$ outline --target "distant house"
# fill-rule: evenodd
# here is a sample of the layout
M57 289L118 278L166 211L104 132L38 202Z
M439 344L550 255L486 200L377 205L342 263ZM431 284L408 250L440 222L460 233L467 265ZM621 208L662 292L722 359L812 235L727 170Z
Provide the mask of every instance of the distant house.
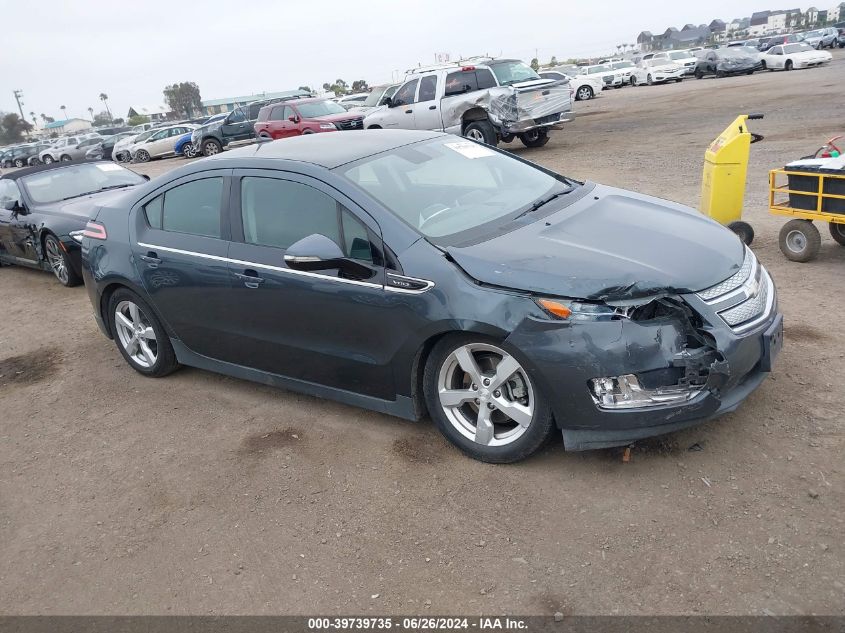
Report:
M703 27L694 27L680 31L672 28L668 29L663 35L659 44L659 48L664 49L681 49L704 45L709 41L711 33L709 29L706 25Z
M738 18L731 21L726 27L726 34L734 35L745 31L749 28L750 22L750 18L747 17L743 18Z
M829 22L837 22L841 20L845 17L845 2L842 2L832 7L827 10L827 18Z
M725 39L727 30L727 26L725 22L718 19L713 19L707 27L709 30L713 39L719 41Z
M144 116L149 118L152 122L166 120L172 112L171 108L165 105L158 105L154 106L131 106L128 112L127 118L138 116Z
M55 133L58 135L78 133L92 128L92 122L86 119L74 118L46 123L42 129L49 134Z
M748 34L753 37L758 37L764 34L768 29L768 22L771 11L766 10L753 13L750 19L748 30Z
M287 91L264 93L216 99L206 100L202 100L202 114L209 115L233 111L235 107L259 100L297 96L309 96L309 93L301 90L289 90Z
M681 30L684 31L697 28L694 24L692 24L688 23L684 25Z
M637 38L637 47L640 51L645 52L652 50L654 39L653 34L649 31L642 31Z
M804 25L809 26L814 25L818 21L819 11L816 7L809 7L804 13Z

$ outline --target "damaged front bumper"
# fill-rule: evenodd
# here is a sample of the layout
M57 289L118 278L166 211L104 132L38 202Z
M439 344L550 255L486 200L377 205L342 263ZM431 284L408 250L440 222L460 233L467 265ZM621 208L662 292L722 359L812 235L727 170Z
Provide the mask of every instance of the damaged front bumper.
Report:
M658 300L661 308L648 313L632 311L630 317L607 321L556 321L528 318L513 332L507 341L526 353L550 402L567 450L583 450L625 445L644 438L672 432L733 411L763 382L782 343L782 322L772 284L768 302L749 328L734 328L727 324L713 306L694 294Z

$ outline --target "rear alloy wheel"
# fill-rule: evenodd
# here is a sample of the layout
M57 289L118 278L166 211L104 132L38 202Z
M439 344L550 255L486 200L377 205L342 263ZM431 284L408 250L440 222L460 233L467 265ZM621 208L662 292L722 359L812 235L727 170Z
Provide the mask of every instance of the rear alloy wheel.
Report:
M535 128L519 135L520 140L526 147L533 148L541 147L548 143L550 137L546 128Z
M467 138L482 143L493 146L497 146L497 140L496 131L488 120L472 121L465 127L463 135Z
M14 162L14 166L18 168L22 168L25 165L22 159L16 159Z
M144 163L150 161L151 157L147 151L143 149L139 149L135 155L135 161L140 163Z
M44 246L45 256L57 280L65 287L71 287L79 285L82 281L73 269L68 255L56 237L52 235L47 235L44 240Z
M70 162L72 161L72 157L68 155L62 155L60 158L60 162Z
M138 296L127 289L120 289L113 294L109 303L109 317L112 334L120 352L132 368L146 376L159 377L169 374L179 366L168 336L150 307Z
M206 139L202 144L202 153L205 157L216 155L222 152L222 146L217 140L213 139Z
M432 418L447 439L473 458L486 462L501 463L515 462L531 455L549 439L555 428L550 408L520 361L494 341L481 336L468 334L445 337L432 350L425 368L424 387L427 406Z
M591 87L584 85L579 88L576 93L576 100L589 100L593 98L593 91Z
M829 229L831 237L838 243L843 246L845 246L845 224L835 223L829 223Z
M48 164L46 165L53 164L54 160L51 155L47 154L49 155L45 155L44 160L44 164Z
M704 76L703 72L701 70L697 69L694 71L694 75L696 79L702 79Z
M821 238L817 228L810 220L794 219L786 223L782 228L779 234L779 245L782 252L790 261L807 262L815 258L820 250Z
M185 143L182 149L182 153L185 158L192 158L196 155L193 149L193 145L190 143Z

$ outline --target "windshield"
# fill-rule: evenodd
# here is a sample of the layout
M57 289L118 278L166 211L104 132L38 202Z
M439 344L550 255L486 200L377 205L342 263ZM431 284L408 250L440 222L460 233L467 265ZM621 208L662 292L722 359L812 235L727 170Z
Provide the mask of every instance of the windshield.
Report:
M499 85L504 86L520 82L540 79L539 75L529 66L520 61L490 62L489 67L493 72L497 80Z
M784 53L788 54L797 52L808 51L812 51L816 49L805 43L798 43L796 44L789 44L784 46L783 49Z
M398 84L393 86L389 86L386 90L382 88L375 88L362 103L363 106L374 107L378 106L381 99L386 96L392 96L398 87Z
M624 61L622 62L617 62L613 63L613 68L616 69L632 68L635 67L633 63L629 61Z
M824 33L820 30L814 30L816 31L811 31L804 34L804 38L821 37Z
M570 190L573 186L536 168L483 145L462 139L446 138L401 147L394 150L361 160L342 168L342 175L364 190L410 226L434 241L460 242L466 232L483 227L494 230L502 227L519 215L531 209L531 205L553 194Z
M587 74L594 74L606 72L613 70L611 68L605 65L598 65L600 66L595 66L587 68Z
M97 192L102 190L140 184L146 181L142 177L133 172L113 163L88 163L63 167L26 176L18 179L34 203L49 203Z
M329 101L310 102L309 103L297 104L296 108L299 112L300 116L304 118L313 118L336 114L343 114L347 111L341 106L336 103Z
M675 51L668 54L670 60L676 60L688 58L692 55L685 51Z

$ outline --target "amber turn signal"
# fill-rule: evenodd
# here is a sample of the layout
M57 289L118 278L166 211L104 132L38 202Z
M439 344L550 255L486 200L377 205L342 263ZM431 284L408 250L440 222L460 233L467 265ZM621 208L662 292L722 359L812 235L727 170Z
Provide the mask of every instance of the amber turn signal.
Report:
M549 299L540 299L536 302L544 309L555 316L564 319L568 318L572 313L569 307L560 302Z

